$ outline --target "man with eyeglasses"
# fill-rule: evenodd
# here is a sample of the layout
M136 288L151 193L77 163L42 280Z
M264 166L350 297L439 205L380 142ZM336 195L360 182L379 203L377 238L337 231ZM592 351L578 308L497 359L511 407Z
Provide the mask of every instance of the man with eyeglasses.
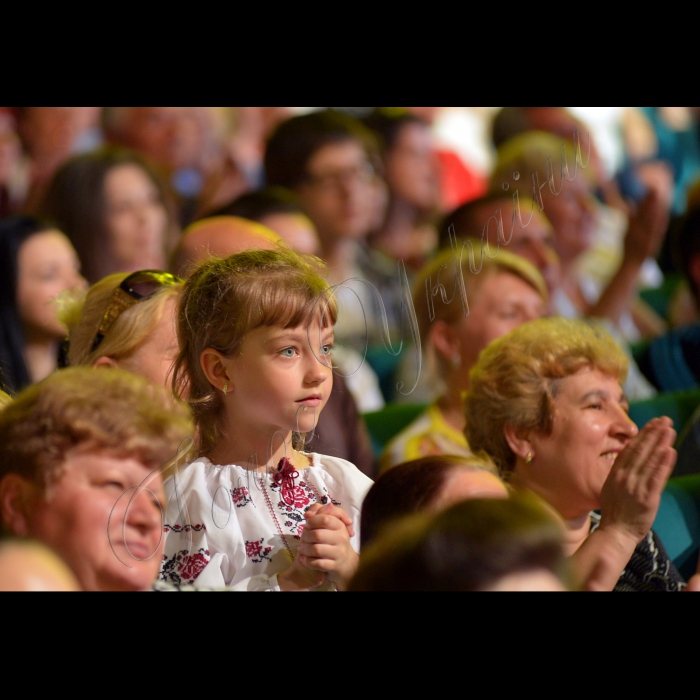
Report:
M381 223L386 202L386 187L377 171L379 166L378 147L375 136L358 120L344 113L328 109L292 118L281 124L268 141L264 159L267 184L285 187L295 192L307 214L317 228L321 246L321 256L328 266L328 279L333 284L346 283L336 291L341 311L335 330L336 344L335 356L352 377L347 381L363 412L380 408L384 402L373 374L375 405L367 406L368 390L353 386L368 368L364 359L367 346L382 346L381 304L385 309L393 349L398 348L400 339L395 332L397 314L392 298L384 294L381 275L376 275L366 263L368 257L364 243L367 235ZM352 359L342 356L345 348L349 349Z

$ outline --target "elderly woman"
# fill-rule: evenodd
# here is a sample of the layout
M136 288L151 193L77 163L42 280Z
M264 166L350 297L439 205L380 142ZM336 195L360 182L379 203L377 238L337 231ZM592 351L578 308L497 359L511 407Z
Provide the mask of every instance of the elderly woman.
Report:
M475 239L458 240L456 256L450 248L443 251L422 270L413 287L413 299L420 337L428 371L418 378L440 386L438 397L407 427L388 444L379 461L380 473L402 462L436 454L470 455L470 449L464 437L463 393L469 386L469 371L487 344L526 321L540 317L544 312L547 296L545 282L535 267L526 260L503 249L482 247L481 242ZM409 388L414 380L406 373L404 384Z
M470 388L465 398L466 436L472 448L486 451L496 462L505 480L515 489L535 492L557 512L567 526L566 549L584 571L601 566L600 588L620 590L682 590L686 584L666 554L660 539L650 530L659 506L661 494L677 457L672 446L676 435L668 418L653 419L640 432L629 417L627 401L620 386L627 371L627 358L606 331L573 319L547 318L526 323L489 345L470 374Z
M152 588L161 563L163 547L162 513L165 507L161 472L176 455L182 440L191 435L193 429L188 409L174 401L169 392L136 375L116 369L107 373L84 367L65 369L24 390L0 412L0 514L4 531L16 537L28 537L52 548L69 565L82 590L106 591L145 590Z
M166 385L169 379L169 372L178 349L175 325L176 302L182 287L182 280L172 274L157 270L144 270L133 273L115 273L104 278L92 286L87 293L65 304L60 316L69 333L62 363L73 366L118 367L139 374L160 385Z

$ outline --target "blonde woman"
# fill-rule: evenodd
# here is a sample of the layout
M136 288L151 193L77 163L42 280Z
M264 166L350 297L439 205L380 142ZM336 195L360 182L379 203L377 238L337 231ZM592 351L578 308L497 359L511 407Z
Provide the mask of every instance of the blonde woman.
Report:
M505 250L485 247L476 238L458 242L457 255L450 249L443 251L422 270L413 288L413 299L427 371L443 387L439 397L405 429L389 442L379 461L380 472L406 461L437 454L470 455L470 449L464 437L463 393L469 386L469 372L483 349L493 340L524 322L541 316L545 311L547 292L543 278L534 266L524 259Z
M166 385L169 379L169 372L178 350L175 323L176 302L182 287L182 280L172 274L157 270L144 270L133 273L116 273L108 276L93 285L84 296L66 305L61 312L61 319L68 330L67 349L65 353L65 363L71 366L86 365L97 367L117 367L139 374L160 385Z
M654 418L640 431L628 416L628 403L621 386L628 368L628 359L607 331L574 319L548 318L524 324L489 345L470 374L470 388L465 397L466 437L473 450L483 450L494 459L503 477L514 489L531 491L543 498L562 519L566 529L565 548L583 571L600 566L604 568L597 585L602 589L626 591L681 591L687 584L669 559L659 538L650 529L658 510L661 494L675 463L674 432L670 418Z

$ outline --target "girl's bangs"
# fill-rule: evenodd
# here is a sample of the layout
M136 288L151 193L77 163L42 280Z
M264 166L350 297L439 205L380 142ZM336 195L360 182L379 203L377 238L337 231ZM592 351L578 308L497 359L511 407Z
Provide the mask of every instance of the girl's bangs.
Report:
M285 328L295 327L310 322L312 318L316 317L320 319L322 329L336 324L337 318L337 303L327 288L311 289L307 286L297 287L291 289L273 284L267 284L259 298L258 317L252 324L251 328L259 326L279 326Z

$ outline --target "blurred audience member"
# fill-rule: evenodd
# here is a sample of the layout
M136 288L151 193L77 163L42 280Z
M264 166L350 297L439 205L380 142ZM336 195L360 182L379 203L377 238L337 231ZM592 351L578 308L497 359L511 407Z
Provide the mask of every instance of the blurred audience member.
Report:
M372 541L396 519L410 514L443 510L456 502L470 498L508 498L508 491L498 476L496 467L490 458L485 455L467 457L448 454L441 454L408 461L396 466L378 478L365 497L362 507L361 522L361 544L363 548Z
M280 124L268 141L264 160L267 183L288 188L296 193L304 209L316 227L321 245L321 257L328 265L328 277L331 284L346 284L336 292L341 311L336 329L336 342L347 343L361 353L369 337L369 343L381 342L381 328L372 292L364 283L348 280L359 277L373 283L359 259L366 256L362 245L376 219L376 204L379 191L375 171L377 149L375 137L361 122L346 114L331 109L294 117ZM391 306L387 310L391 327L394 313Z
M19 212L24 203L29 185L29 169L27 159L23 154L21 142L16 130L16 120L13 112L8 108L0 108L0 219Z
M19 107L14 109L17 116L17 131L21 139L24 151L29 158L29 188L23 206L23 211L34 211L43 198L45 191L58 168L73 155L93 150L99 146L102 139L100 125L101 107Z
M175 322L177 300L182 287L182 280L166 272L150 270L131 273L115 273L104 278L94 285L83 295L65 305L61 312L61 320L68 330L67 347L65 351L66 364L71 366L118 367L143 376L159 385L169 387L169 373L178 350Z
M224 215L210 217L196 221L186 228L171 258L170 269L180 276L186 278L197 265L210 257L227 257L233 253L248 249L273 249L282 240L274 231L259 223L241 217Z
M686 210L686 199L688 187L700 176L700 122L698 118L699 111L697 107L641 107L642 112L649 118L657 139L658 149L654 157L670 166L673 179L673 199L672 210L674 215L683 215Z
M415 281L413 299L425 363L418 365L412 360L416 354L410 349L402 366L404 386L409 387L420 381L416 392L410 392L409 396L429 394L430 406L388 443L379 461L381 472L402 462L433 454L471 454L464 436L463 392L469 387L469 374L481 351L493 340L526 321L542 316L546 307L547 293L544 281L536 269L528 261L503 249L490 258L482 249L478 239L457 240L456 256L451 249L444 250L427 265Z
M551 298L560 283L560 273L558 256L554 250L554 231L545 214L538 209L532 200L524 196L514 202L513 197L506 194L495 193L470 201L444 216L439 232L439 245L441 250L451 247L450 232L459 239L478 238L487 243L490 251L499 251L501 246L505 246L505 250L525 258L537 268L545 280Z
M65 333L58 318L57 298L68 290L78 290L85 287L85 280L81 277L78 257L69 240L53 224L22 215L0 220L0 373L10 393L15 393L28 385L44 378L56 369L60 342Z
M65 231L78 252L84 274L91 284L107 275L117 272L131 272L143 269L163 269L166 265L166 255L175 243L178 232L166 186L151 167L136 152L106 147L100 150L74 157L62 166L53 178L39 211L54 221Z
M319 255L321 251L319 238L314 224L305 213L297 197L293 192L282 187L271 187L244 194L221 208L211 213L210 217L223 216L239 217L257 222L267 227L279 235L289 246L302 253Z
M136 150L154 163L179 197L179 223L184 226L191 222L200 211L217 206L246 190L248 186L243 175L228 156L225 143L226 129L213 107L106 107L104 114L105 135L110 142Z
M437 237L435 222L439 209L439 164L428 124L410 112L395 108L379 108L364 118L363 123L377 135L380 145L384 179L388 188L388 201L384 218L377 230L373 231L368 240L369 247L393 260L403 260L410 269L419 270L436 247ZM392 270L394 281L397 274Z
M245 177L250 189L255 190L262 188L265 184L265 175L263 162L266 142L278 126L293 115L293 109L288 107L235 107L233 113L233 118L235 122L232 135L228 138L228 147L234 160Z
M468 111L470 108L434 107L407 107L406 109L429 125L436 145L435 154L439 162L440 192L440 211L445 212L450 211L461 205L486 193L487 185L486 168L475 163L471 157L459 153L461 149L450 142L453 135L458 132L460 141L465 138L473 144L473 129L469 128L473 114ZM481 148L485 147L486 143L478 143ZM445 139L445 131L450 136Z
M475 499L459 502L436 514L420 514L409 516L389 529L361 554L359 567L347 590L356 591L542 591L559 592L573 589L575 585L563 548L563 530L559 522L540 500L531 495L518 494L508 499Z
M175 457L181 441L192 434L193 428L189 411L166 391L138 376L118 369L104 373L86 367L66 369L23 391L0 415L0 511L4 528L15 537L30 537L54 549L70 567L83 590L150 590L160 566L164 543L162 514L165 504L160 468Z
M573 142L545 132L529 132L508 140L499 150L497 166L491 177L491 192L509 191L511 185L528 195L532 192L554 228L554 245L561 264L561 284L554 298L558 313L568 317L592 316L608 319L631 343L646 335L658 333L661 329L651 324L647 325L640 316L633 318L631 314L636 304L638 279L644 263L658 253L668 222L668 211L660 194L652 189L631 217L624 239L624 251L622 260L614 275L604 288L594 279L579 272L581 256L588 251L595 241L597 210L593 196L596 180L592 171L582 167Z

